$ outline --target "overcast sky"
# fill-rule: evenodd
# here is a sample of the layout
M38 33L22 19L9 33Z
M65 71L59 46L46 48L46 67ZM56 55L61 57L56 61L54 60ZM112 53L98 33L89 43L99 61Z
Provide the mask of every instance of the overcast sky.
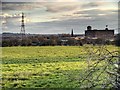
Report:
M25 27L26 33L53 34L70 33L73 28L75 34L84 34L84 32L87 26L90 25L94 28L92 29L105 29L105 26L108 25L110 29L115 29L116 31L114 32L117 32L118 24L118 4L117 0L105 0L107 1L101 0L100 1L94 0L88 0L85 2L82 1L84 0L21 0L19 3L18 0L2 0L2 12L0 15L3 19L2 20L2 30L3 32L7 32L20 33L21 19L21 13L24 12L25 14Z

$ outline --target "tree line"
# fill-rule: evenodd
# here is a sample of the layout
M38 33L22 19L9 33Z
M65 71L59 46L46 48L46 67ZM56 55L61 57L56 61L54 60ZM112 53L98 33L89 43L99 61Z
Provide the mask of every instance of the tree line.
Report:
M65 37L55 36L53 35L45 37L47 36L45 36L35 35L37 36L22 37L24 38L18 37L14 37L4 38L3 36L2 41L2 47L13 46L55 46L59 45L60 47L60 45L71 46L76 46L74 45L79 46L83 46L85 44L94 44L92 45L101 44L105 44L109 45L110 44L120 46L120 34L118 34L115 39L114 41L99 39L101 38L93 40L92 39L88 39L86 38L77 40L69 36Z

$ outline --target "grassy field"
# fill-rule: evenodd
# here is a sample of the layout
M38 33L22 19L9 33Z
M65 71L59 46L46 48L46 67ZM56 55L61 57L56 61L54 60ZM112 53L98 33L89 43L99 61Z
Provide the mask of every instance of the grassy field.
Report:
M2 74L2 87L7 88L16 88L20 87L25 88L66 88L79 88L80 86L80 81L81 79L84 75L84 73L87 67L86 58L87 57L86 54L85 49L84 47L76 46L44 46L42 47L3 47L2 50ZM114 50L114 47L112 46L108 46L109 50Z

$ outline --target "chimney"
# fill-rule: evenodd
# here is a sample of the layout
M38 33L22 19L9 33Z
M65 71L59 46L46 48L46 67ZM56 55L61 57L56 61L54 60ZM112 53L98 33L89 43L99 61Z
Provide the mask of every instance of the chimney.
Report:
M92 30L92 27L91 26L87 26L87 30Z
M107 24L105 30L108 30L108 26Z

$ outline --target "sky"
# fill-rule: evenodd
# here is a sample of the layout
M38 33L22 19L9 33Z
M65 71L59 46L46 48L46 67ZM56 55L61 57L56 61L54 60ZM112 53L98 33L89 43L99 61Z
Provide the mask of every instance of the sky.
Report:
M88 1L82 0L18 0L1 0L2 2L2 13L0 13L0 18L2 18L2 32L20 33L21 29L21 19L22 11L25 15L25 27L26 33L37 34L61 34L65 33L67 34L71 33L72 28L73 29L75 34L84 34L85 30L88 25L92 26L93 29L105 29L105 26L108 25L108 28L111 29L115 29L115 33L117 33L118 29L118 0L99 0L101 1L93 0L86 0Z

